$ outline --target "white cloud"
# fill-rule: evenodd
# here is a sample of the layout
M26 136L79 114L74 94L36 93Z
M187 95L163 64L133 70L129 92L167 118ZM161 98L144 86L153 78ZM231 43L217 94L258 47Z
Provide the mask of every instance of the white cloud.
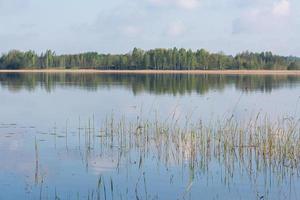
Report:
M198 7L200 3L199 0L177 0L177 5L183 8L188 9L194 9Z
M168 36L175 37L181 36L185 31L186 29L184 25L181 21L178 21L174 22L170 24L169 25L167 32Z
M126 36L131 37L135 37L142 33L142 29L140 27L132 25L128 25L126 26L121 29Z
M0 0L0 23L4 28L0 29L0 52L6 52L12 49L19 49L23 50L32 49L38 52L50 48L59 53L75 53L85 51L97 51L105 53L123 53L135 46L146 49L158 47L165 47L206 48L213 51L225 50L223 51L233 53L247 49L265 49L268 42L271 51L273 44L280 44L285 54L300 54L300 50L296 47L300 40L298 36L300 32L300 0L133 0L129 1L123 0L106 1L103 5L102 1L92 0L88 5L82 1L76 1L71 5L66 1L54 0L50 1L28 0ZM286 38L287 43L277 43L281 38ZM57 10L55 15L48 10ZM237 35L232 36L232 32Z
M200 0L147 0L151 3L157 6L173 6L178 7L184 9L190 10L195 9L200 6Z
M116 168L118 163L117 164L116 159L112 158L97 157L95 158L91 158L93 159L89 160L89 165L94 174L99 175L103 173L104 172L111 171Z
M241 16L233 21L233 33L239 33L244 32L248 33L257 32L263 33L277 30L278 31L289 24L290 6L290 0L280 0L275 3L271 2L268 4L257 4L256 6L249 9L245 10Z
M277 16L286 16L290 14L290 4L289 0L280 0L280 1L275 3L273 6L272 13Z

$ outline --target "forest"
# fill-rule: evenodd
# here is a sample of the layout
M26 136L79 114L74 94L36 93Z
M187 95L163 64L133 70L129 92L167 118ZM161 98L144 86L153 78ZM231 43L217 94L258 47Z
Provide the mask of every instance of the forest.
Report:
M177 48L165 49L159 48L145 51L145 50L134 48L131 52L124 54L100 54L96 52L86 52L88 53L57 55L53 50L47 50L46 52L39 54L33 51L28 51L24 52L17 50L11 50L10 52L3 54L0 58L0 69L80 69L98 69L107 70L111 69L118 70L129 69L136 70L141 69L164 70L220 70L233 69L237 70L242 69L252 70L256 69L275 70L300 70L300 58L292 56L283 56L275 55L271 52L254 53L247 51L238 54L234 56L225 54L221 52L217 53L211 53L203 49L192 51L191 49Z

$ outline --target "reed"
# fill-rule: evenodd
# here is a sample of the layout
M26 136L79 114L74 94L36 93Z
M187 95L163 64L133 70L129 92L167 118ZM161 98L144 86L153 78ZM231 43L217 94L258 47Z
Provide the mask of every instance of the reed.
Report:
M102 157L106 156L111 157L111 162L116 163L114 172L109 176L104 174L99 177L96 189L88 192L88 199L128 199L128 187L125 193L120 190L115 175L119 173L121 169L125 169L136 164L139 175L132 192L135 199L150 199L159 198L157 194L149 194L150 183L147 179L145 169L147 161L154 160L161 166L167 169L174 166L181 170L189 172L188 183L182 193L182 199L188 198L194 184L197 172L209 176L211 166L217 163L222 172L220 179L228 188L236 175L236 170L240 170L242 174L248 177L253 188L257 187L259 177L264 177L266 188L272 186L267 181L271 176L276 178L278 184L283 183L291 177L298 177L300 170L300 129L299 120L292 118L284 118L276 120L272 120L265 116L258 115L251 119L241 121L233 118L206 123L202 121L192 122L188 117L186 123L180 123L176 120L165 121L157 119L153 121L139 117L134 121L127 122L124 117L118 120L112 115L106 118L105 122L99 127L95 127L94 115L82 128L79 120L78 136L73 136L79 140L72 145L79 145L78 149L83 153L87 171L92 163L91 158L96 155ZM35 141L36 161L38 163L38 145ZM175 174L171 174L169 180L173 185ZM72 134L65 136L67 144ZM268 191L262 197L268 200ZM85 146L81 148L81 140ZM71 147L66 144L66 149Z

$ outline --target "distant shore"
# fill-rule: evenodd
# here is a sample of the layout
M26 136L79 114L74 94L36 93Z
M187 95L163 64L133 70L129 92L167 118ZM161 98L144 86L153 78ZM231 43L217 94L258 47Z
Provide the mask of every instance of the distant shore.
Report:
M290 70L292 71L286 70L106 70L84 69L31 69L33 70L27 69L22 69L18 70L0 70L0 73L86 73L109 74L211 74L244 75L295 75L300 76L300 70Z

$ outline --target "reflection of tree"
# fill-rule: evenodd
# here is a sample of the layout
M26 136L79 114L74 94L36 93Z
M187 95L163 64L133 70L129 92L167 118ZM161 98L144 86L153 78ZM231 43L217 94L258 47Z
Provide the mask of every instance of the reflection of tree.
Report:
M96 90L98 88L118 86L132 89L133 93L137 94L141 92L146 92L158 94L182 94L195 92L199 94L203 94L211 90L222 90L227 86L234 86L238 89L244 91L256 91L269 92L276 88L285 87L291 87L300 82L300 77L286 75L282 76L268 75L264 76L260 75L213 75L169 74L85 74L57 73L53 74L39 73L34 74L10 73L5 74L0 74L0 84L7 87L12 91L17 91L25 89L31 91L40 88L50 92L58 86L61 87L76 87L88 90Z

